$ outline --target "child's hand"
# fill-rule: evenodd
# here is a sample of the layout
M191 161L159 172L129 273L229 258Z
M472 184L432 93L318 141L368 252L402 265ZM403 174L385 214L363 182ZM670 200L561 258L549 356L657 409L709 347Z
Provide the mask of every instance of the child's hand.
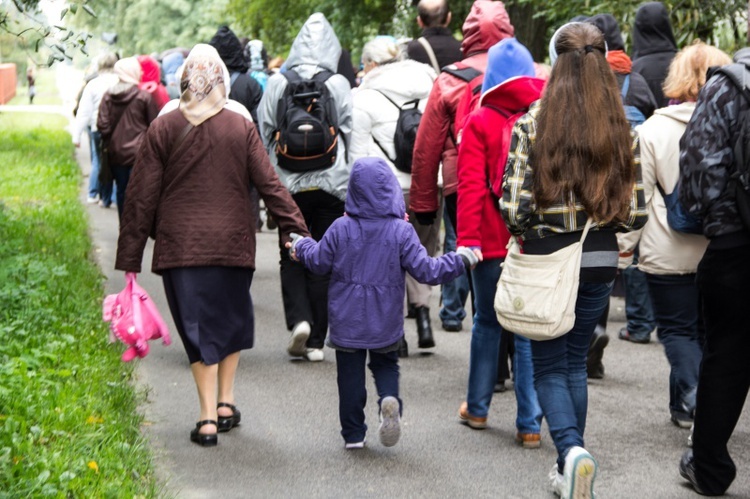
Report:
M295 261L299 261L296 255L296 245L299 240L303 239L303 237L295 233L290 233L291 241L285 243L285 247L289 249L289 254L291 259Z
M466 267L472 270L479 262L483 260L481 249L477 248L460 247L455 251L462 259Z

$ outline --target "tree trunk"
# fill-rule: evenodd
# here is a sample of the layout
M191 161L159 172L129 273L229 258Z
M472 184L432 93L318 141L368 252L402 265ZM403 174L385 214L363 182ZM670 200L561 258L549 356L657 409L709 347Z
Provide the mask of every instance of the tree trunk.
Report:
M535 10L532 4L520 4L514 1L506 1L505 6L515 30L515 37L529 49L535 61L540 62L544 62L548 56L548 23L546 19L541 17L534 18Z

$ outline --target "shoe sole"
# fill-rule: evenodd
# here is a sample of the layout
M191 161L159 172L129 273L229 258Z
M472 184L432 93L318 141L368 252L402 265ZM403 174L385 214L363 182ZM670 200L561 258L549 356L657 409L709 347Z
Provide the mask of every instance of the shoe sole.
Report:
M300 327L295 331L293 333L287 349L288 354L295 357L306 357L306 343L311 333L309 325L304 327Z
M572 481L570 493L567 499L594 499L593 486L598 469L598 465L595 459L590 454L584 454L575 459L573 466Z
M400 423L399 405L398 400L393 397L386 397L381 404L381 415L382 419L379 430L379 435L382 446L390 447L395 445L399 441L401 432Z
M685 429L689 429L693 426L693 421L691 420L681 420L675 417L671 417L671 420L673 424L680 428Z
M531 441L520 439L516 439L516 443L526 449L537 449L541 447L541 440Z
M477 421L470 418L461 413L461 410L459 410L458 416L461 423L470 427L475 430L483 430L487 428L487 424L486 421L482 422Z

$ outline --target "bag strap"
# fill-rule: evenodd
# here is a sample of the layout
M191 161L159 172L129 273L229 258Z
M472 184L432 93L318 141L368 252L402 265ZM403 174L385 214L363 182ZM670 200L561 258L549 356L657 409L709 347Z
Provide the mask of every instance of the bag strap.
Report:
M431 45L427 39L423 36L416 39L422 46L427 54L433 68L438 75L440 72L440 67L433 49L432 49Z
M191 123L188 123L182 130L177 138L174 143L168 157L168 163L170 163L175 154L179 149L182 144L189 133L194 127Z
M625 76L625 77L621 91L621 96L624 104L629 88L630 80L630 74L629 74Z
M237 80L240 75L240 73L235 71L236 72L232 72L230 78L230 90L231 88Z

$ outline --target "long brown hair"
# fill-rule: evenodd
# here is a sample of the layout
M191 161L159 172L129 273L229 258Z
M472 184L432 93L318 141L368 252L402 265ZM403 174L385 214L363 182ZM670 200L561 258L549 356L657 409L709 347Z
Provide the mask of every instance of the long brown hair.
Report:
M587 214L600 222L623 221L627 220L635 172L629 123L626 119L616 79L605 57L606 49L604 36L598 28L589 23L572 23L559 32L554 43L558 57L554 65L537 117L536 140L530 152L529 163L533 169L533 194L537 206L543 209L559 203L573 204L571 192L584 207Z

